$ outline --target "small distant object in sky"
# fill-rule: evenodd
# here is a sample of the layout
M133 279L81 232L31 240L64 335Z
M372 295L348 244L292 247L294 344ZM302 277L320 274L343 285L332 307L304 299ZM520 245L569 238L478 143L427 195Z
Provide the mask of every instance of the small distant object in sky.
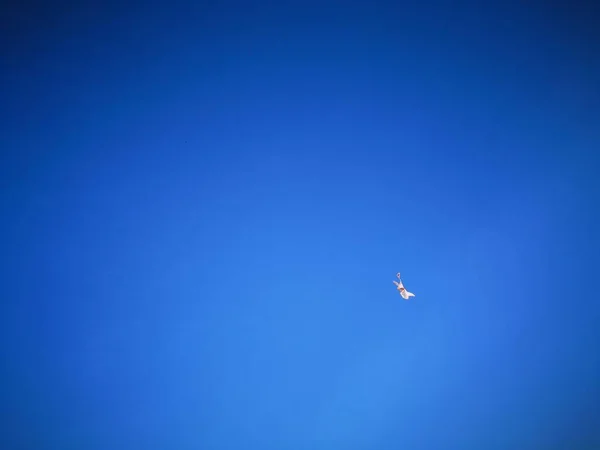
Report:
M393 283L396 285L397 289L402 297L406 300L407 300L411 297L413 297L416 295L406 290L400 278L400 273L397 273L398 282L394 280Z

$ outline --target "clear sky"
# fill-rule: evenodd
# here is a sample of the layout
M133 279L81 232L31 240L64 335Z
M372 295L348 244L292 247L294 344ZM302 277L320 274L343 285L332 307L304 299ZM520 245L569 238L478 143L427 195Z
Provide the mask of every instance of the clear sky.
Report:
M55 9L34 4L15 6L2 20L2 69L0 73L0 408L2 449L45 449L470 450L584 450L600 448L600 306L598 297L600 182L598 178L600 139L600 42L597 11L570 5L514 7L505 1L489 6L451 2L392 7L380 2L303 2L233 2L147 3L102 10L87 6ZM404 302L392 283L398 271L415 298Z

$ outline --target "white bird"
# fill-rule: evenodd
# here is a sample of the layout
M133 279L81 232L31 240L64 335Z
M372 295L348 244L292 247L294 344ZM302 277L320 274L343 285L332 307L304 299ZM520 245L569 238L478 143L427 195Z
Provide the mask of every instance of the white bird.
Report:
M400 278L400 273L397 273L398 282L394 280L393 283L396 285L397 289L402 297L406 300L407 300L411 297L413 297L416 295L406 290Z

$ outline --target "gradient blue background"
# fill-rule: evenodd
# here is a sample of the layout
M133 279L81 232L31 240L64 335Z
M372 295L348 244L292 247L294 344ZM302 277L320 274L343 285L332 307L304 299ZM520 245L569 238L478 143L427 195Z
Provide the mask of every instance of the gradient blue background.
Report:
M0 184L1 277L0 290L0 402L2 449L441 449L600 449L600 307L598 295L600 183L597 174L600 139L600 44L597 11L571 5L514 7L502 1L496 7L450 2L415 7L368 2L257 4L184 5L171 2L99 10L92 7L16 6L3 18ZM401 300L392 283L398 270L415 299Z

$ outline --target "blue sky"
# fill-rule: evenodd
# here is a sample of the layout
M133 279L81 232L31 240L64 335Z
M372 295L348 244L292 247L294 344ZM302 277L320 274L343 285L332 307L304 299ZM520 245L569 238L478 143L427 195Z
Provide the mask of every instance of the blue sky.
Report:
M2 448L84 449L591 449L600 447L600 308L594 282L599 265L597 151L600 146L600 63L595 11L565 7L520 9L505 2L487 6L438 4L390 7L377 2L244 6L232 2L209 6L172 2L98 10L86 5L63 10L14 9L2 27L5 44L0 135L1 282L0 287L0 409L3 419ZM391 282L399 270L414 299L402 301Z

